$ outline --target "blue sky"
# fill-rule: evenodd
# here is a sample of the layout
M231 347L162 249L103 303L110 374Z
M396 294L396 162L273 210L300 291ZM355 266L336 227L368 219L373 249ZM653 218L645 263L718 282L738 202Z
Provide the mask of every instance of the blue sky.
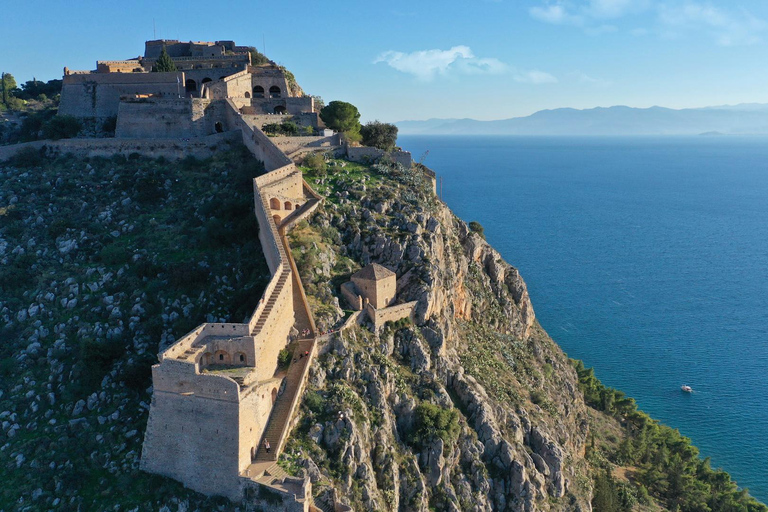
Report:
M72 69L94 69L96 60L131 58L142 54L144 41L153 38L153 17L158 38L189 40L228 39L265 49L268 56L292 70L305 90L327 100L346 100L358 106L365 120L395 121L436 117L465 117L495 119L526 115L545 108L625 105L643 107L657 105L678 108L750 102L768 103L768 3L764 0L734 0L716 3L699 0L465 0L364 2L360 1L286 2L243 1L127 2L38 0L5 5L3 24L5 47L0 55L0 69L12 73L19 80L60 78L64 65Z

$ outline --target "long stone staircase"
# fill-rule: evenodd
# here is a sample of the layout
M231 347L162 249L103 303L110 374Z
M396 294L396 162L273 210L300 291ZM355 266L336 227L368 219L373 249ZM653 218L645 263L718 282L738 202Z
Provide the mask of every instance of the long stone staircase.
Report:
M275 306L277 300L291 273L289 268L283 269L274 289L270 295L265 306L260 315L251 335L256 336L261 332Z

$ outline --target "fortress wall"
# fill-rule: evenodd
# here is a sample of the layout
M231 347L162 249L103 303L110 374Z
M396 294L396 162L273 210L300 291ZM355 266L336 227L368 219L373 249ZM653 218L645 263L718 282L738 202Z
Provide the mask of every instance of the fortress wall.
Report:
M232 141L241 138L241 133L234 132L220 133L190 140L181 140L177 138L149 140L145 139L88 138L66 139L56 141L48 140L36 141L12 145L0 146L0 162L9 159L19 151L29 148L37 150L44 149L47 155L53 156L71 153L79 157L109 157L119 154L127 156L135 153L152 158L161 156L173 160L191 156L198 158L207 158L213 155L218 149L228 145Z
M322 136L273 137L271 138L274 144L284 152L288 154L303 148L321 148L325 147L329 148L340 145L340 134L326 137Z
M351 146L347 146L347 158L354 162L376 162L387 154L385 151L377 148L364 146L359 147ZM406 151L392 151L387 155L394 160L407 168L411 167L413 162L411 153Z
M185 486L207 495L222 495L238 501L242 498L240 484L235 477L240 469L239 453L240 419L239 403L205 398L195 395L186 396L174 393L168 393L155 388L142 450L141 470L166 476L182 482Z
M243 471L250 465L252 457L256 452L265 429L272 409L273 401L273 390L275 397L283 379L275 379L254 385L241 402L241 409L239 429L241 436L239 451L239 471Z
M275 112L275 107L284 107L287 113L293 115L299 115L303 113L312 113L314 110L314 98L310 97L287 97L283 94L282 98L253 98L252 105L256 114L270 114Z
M300 173L294 172L287 177L281 180L261 186L261 194L269 207L269 199L281 197L290 198L294 204L299 201L304 202L302 180ZM283 219L285 216L283 209L283 203L279 209L270 210L271 213L279 213Z
M157 95L171 97L177 97L180 89L184 93L184 73L177 72L167 73L104 73L72 74L64 76L59 110L59 114L80 117L104 118L117 115L120 97L126 95ZM177 79L182 83L180 88Z
M355 310L360 310L361 296L357 292L355 288L353 283L347 282L342 284L340 288L342 296L344 297L351 308Z
M199 137L215 133L212 120L204 116L207 100L199 100L193 101L183 98L143 98L119 102L116 132L116 138L174 138Z
M232 128L240 128L243 136L243 143L255 157L264 163L266 171L271 174L271 172L286 166L293 166L293 161L280 151L262 131L247 124L239 113L239 109L230 98L227 101L230 107L228 114L229 123ZM289 174L291 170L281 169L282 172Z
M273 276L277 275L282 271L284 264L276 236L277 229L267 207L262 199L258 190L255 190L255 212L259 228L259 237L264 255L267 261L270 270Z
M220 375L210 374L199 374L195 362L169 358L165 358L161 363L152 367L153 383L154 390L166 393L193 393L194 396L213 399L220 402L239 402L239 386L234 380Z
M291 279L289 278L275 297L276 301L264 325L258 334L254 336L256 353L255 358L256 366L260 380L272 378L276 368L279 351L285 347L289 340L290 332L295 322L293 303L293 296L295 292Z
M376 309L370 305L366 306L366 311L374 326L377 331L383 327L386 322L391 321L397 321L404 318L410 318L411 321L414 322L413 314L417 305L418 301L416 301L406 303L381 309Z

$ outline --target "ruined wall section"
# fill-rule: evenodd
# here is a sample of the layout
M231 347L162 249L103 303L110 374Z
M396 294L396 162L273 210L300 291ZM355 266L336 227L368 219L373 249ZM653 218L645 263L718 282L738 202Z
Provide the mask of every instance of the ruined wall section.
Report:
M183 94L184 73L177 72L167 73L81 73L65 75L63 81L59 114L85 118L105 118L117 115L121 96L138 95L169 97L178 97L179 89Z
M376 331L380 330L387 321L395 322L404 318L408 318L415 323L414 312L419 301L414 301L381 309L377 309L368 304L365 309Z

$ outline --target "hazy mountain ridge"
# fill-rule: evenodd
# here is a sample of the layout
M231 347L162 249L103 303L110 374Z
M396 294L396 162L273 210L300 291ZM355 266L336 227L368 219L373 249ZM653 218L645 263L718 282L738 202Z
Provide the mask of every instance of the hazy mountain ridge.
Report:
M472 119L430 119L426 121L402 121L396 123L402 135L426 134L433 135L653 135L696 135L709 132L718 132L724 134L768 134L768 104L752 104L728 105L676 110L662 107L638 108L624 106L602 107L581 110L570 108L537 111L529 116L489 121L480 121Z

